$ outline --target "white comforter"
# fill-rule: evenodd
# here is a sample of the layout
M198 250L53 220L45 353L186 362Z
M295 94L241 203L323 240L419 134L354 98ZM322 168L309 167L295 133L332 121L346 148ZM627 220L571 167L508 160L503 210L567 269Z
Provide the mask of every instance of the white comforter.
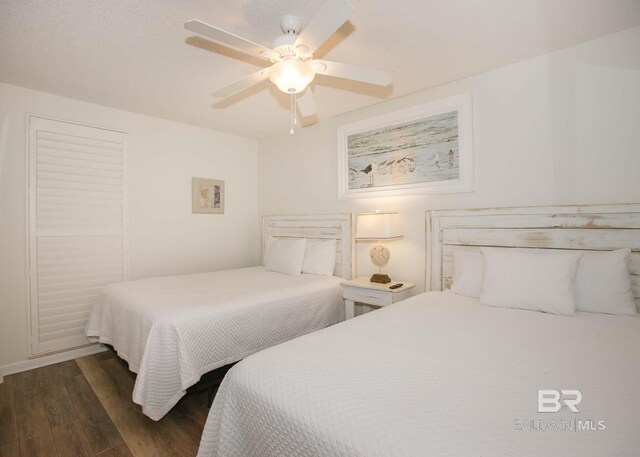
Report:
M184 394L187 388L197 382L204 373L241 359L260 350L335 323L344 319L344 308L341 297L340 278L310 275L295 277L267 271L262 267L256 267L199 274L145 279L110 285L104 289L92 311L86 329L87 336L92 340L112 345L120 356L128 362L131 370L138 374L132 399L142 406L144 414L157 421L168 412Z
M198 457L343 457L546 456L571 457L640 456L640 318L586 314L568 317L526 311L483 307L474 300L433 291L264 351L247 358L230 370L217 394L201 442ZM537 389L578 389L584 395L578 412L537 413ZM604 422L605 430L570 431L570 424L579 427L575 421L589 421L587 427L597 429Z

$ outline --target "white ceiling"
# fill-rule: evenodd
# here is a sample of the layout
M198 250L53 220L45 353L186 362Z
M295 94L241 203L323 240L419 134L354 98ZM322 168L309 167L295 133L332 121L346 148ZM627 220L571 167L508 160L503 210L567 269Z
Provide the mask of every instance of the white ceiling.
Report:
M267 46L280 33L279 18L285 14L299 15L306 23L323 0L206 0L139 0L117 1L93 0L1 0L0 5L0 81L104 105L257 138L287 133L289 120L288 96L279 92L267 81L220 104L209 93L259 68L260 61L202 39L182 28L185 21L196 18ZM640 24L640 0L350 0L357 12L314 56L395 71L394 87L385 89L319 76L312 84L321 120L345 112L556 50Z

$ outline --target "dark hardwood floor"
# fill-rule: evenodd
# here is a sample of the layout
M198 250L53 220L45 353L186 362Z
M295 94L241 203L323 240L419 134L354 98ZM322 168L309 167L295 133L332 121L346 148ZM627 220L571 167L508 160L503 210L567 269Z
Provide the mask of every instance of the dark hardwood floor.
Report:
M143 415L140 407L131 401L135 378L111 351L98 354L5 377L4 383L0 385L0 457L30 457L34 456L53 457L166 457L192 457L196 455L200 438L208 412L206 393L186 396L163 420L155 422Z

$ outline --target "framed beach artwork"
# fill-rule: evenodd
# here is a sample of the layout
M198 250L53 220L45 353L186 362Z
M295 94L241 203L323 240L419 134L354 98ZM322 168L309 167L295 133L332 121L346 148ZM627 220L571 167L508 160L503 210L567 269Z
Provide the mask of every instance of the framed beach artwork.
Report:
M192 213L224 214L224 209L225 185L223 180L217 180L193 177L192 180Z
M471 94L464 94L343 126L338 129L339 171L339 199L403 195L414 193L443 193L468 192L473 190L473 166Z

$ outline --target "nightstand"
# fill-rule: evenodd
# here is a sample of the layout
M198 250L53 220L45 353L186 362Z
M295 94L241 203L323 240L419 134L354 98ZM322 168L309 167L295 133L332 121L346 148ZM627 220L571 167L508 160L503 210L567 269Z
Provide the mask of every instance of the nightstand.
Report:
M402 287L395 289L389 289L389 286L396 284L403 281L393 281L387 284L372 283L368 277L365 277L343 282L343 297L345 301L346 317L348 319L353 318L355 314L355 304L356 302L383 307L405 299L409 297L409 290L416 286L412 283L404 282Z

